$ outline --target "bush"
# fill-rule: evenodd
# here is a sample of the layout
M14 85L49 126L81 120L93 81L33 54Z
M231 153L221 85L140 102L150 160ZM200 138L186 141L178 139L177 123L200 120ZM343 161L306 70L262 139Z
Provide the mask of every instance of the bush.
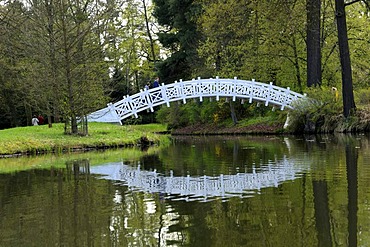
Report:
M356 105L358 108L362 108L370 105L370 89L368 88L364 89L361 89L355 92L355 97Z
M157 113L156 119L159 123L163 124L167 124L169 129L177 128L185 126L189 123L188 116L185 112L186 112L179 104L178 102L173 102L170 107L164 106L162 106L160 110Z
M337 125L342 120L341 113L342 109L341 102L341 97L338 91L334 88L320 87L322 88L308 88L307 97L298 101L293 104L294 108L290 113L290 126L288 130L295 133L300 132L311 133L326 132L324 133L334 132Z

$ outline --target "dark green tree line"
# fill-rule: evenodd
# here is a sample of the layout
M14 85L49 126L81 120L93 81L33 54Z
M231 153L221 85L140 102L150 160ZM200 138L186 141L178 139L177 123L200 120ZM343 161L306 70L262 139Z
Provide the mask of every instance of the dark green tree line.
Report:
M0 7L0 105L0 113L4 116L0 122L0 128L28 125L33 114L43 113L48 116L48 123L63 121L66 125L66 132L75 134L80 131L79 122L87 114L104 106L110 101L120 100L124 95L136 93L156 76L161 76L161 82L170 83L182 79L187 80L193 77L235 77L273 83L303 93L312 85L317 85L324 91L334 86L343 92L344 117L348 115L356 106L352 89L364 89L364 96L369 83L370 66L367 58L370 54L368 47L369 19L369 1L356 1L348 2L330 0L249 1L188 0L184 1L142 0L112 0L105 2L90 0L70 2L64 0L20 1L5 1ZM258 108L247 104L230 105L224 99L216 106L223 111L204 113L203 119L222 119L230 116L230 109L234 111L233 118L235 123L240 117L248 117L251 108ZM200 111L194 103L194 114ZM346 15L345 26L340 19ZM341 33L347 29L347 38ZM342 39L338 40L337 29Z
M154 61L158 58L159 50L155 37L147 37L153 34L152 7L148 2L132 0L128 1L114 0L106 2L91 0L72 2L61 0L50 0L36 1L30 0L26 2L16 1L8 1L0 6L1 37L0 42L1 64L0 76L1 80L0 94L1 112L5 116L0 122L1 128L27 125L34 114L47 114L49 123L63 121L66 127L64 132L75 134L82 132L87 135L87 128L79 124L87 114L105 106L109 101L113 101L127 94L137 92L150 80L154 77ZM120 77L112 76L118 73L124 76ZM109 96L115 97L109 100Z
M26 22L27 24L27 18L24 14L24 9L22 4L18 2L13 2L5 6L1 5L0 8L0 105L1 103L0 112L2 119L0 123L0 128L19 126L26 124L26 117L32 114L30 106L35 103L36 99L30 96L25 92L36 90L35 86L25 81L24 78L29 71L26 65L27 63L27 56L22 41L25 38L23 30L19 27L23 27Z
M370 82L366 76L370 71L366 57L370 51L366 48L367 37L364 33L364 29L369 30L368 5L367 1L355 1L346 3L346 11L351 12L350 24L343 28L335 24L340 24L336 7L337 1L330 0L290 1L231 1L227 2L215 0L209 1L195 0L187 3L198 8L196 14L189 8L183 8L181 15L192 16L191 20L196 19L196 27L198 36L194 36L198 42L197 53L201 62L199 68L193 62L192 75L206 77L213 77L217 76L231 78L235 76L242 79L256 79L263 82L272 82L276 85L290 88L299 92L307 91L309 87L314 85L322 88L323 94L329 93L332 87L343 92L344 112L345 117L349 117L349 109L355 109L353 89L348 68L354 67L356 77L353 84L358 85L365 89ZM179 37L184 36L179 27L172 25L179 16L173 15L173 6L165 1L155 1L156 7L156 16L161 24L167 26L167 30L159 33L161 42L167 47L174 49L182 46L178 42ZM344 39L355 47L356 56L348 52L342 56L343 41L338 40L338 32L348 29L348 37ZM182 67L172 62L173 67L172 71L183 71ZM341 67L341 62L351 59L354 64ZM347 74L346 79L342 78L341 73ZM165 60L170 62L175 56ZM213 115L207 115L208 119L212 119Z

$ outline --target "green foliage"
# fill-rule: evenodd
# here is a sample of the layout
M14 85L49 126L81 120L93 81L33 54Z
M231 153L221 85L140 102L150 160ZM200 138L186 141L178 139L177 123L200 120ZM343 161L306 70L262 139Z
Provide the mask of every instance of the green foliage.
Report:
M250 117L242 119L239 123L240 126L248 126L259 125L272 126L278 124L283 125L286 119L287 112L275 109L273 112L271 109L271 107L267 107L264 106L259 108L264 108L263 113L251 115Z
M369 107L370 105L370 90L369 88L366 88L362 89L355 91L355 96L356 106L359 108Z
M169 128L176 128L183 127L188 125L192 125L206 123L218 123L224 119L229 117L229 110L226 108L225 110L225 101L223 100L218 101L206 99L202 102L201 103L197 98L183 105L180 101L172 103L170 108L163 107L158 111L157 116L157 121L163 123L168 124Z
M348 36L350 49L351 63L352 67L353 79L354 88L368 88L370 84L370 62L368 58L370 57L370 51L369 47L370 33L369 2L365 5L363 1L346 7L347 22Z
M28 37L24 32L26 17L22 14L25 10L23 5L19 2L11 2L6 5L1 5L0 10L0 85L0 113L2 117L0 119L0 129L8 127L13 127L27 124L27 115L32 105L38 105L38 101L36 95L40 87L26 77L31 72L30 64L35 65L31 59L26 54L25 48L22 41Z
M26 5L18 1L5 2L0 8L0 115L0 128L28 125L33 114L43 113L57 121L69 119L75 121L67 124L75 128L77 118L105 106L108 101L117 101L124 95L137 92L158 74L162 82L171 83L177 80L200 76L205 77L236 77L266 82L272 82L276 85L289 88L298 92L305 92L306 62L305 26L307 15L305 1L277 1L273 4L267 1L174 0L154 0L153 5L145 6L145 1L123 0L104 2L87 2L85 7L78 2L30 2ZM346 7L354 86L356 90L366 89L369 85L369 55L368 43L370 32L368 7L361 1ZM332 1L324 0L322 4L322 87L340 87L341 76L338 55L335 19ZM163 119L171 118L174 126L197 123L221 122L230 116L230 105L222 101L217 104L210 104L206 101L201 104L187 104L184 109L172 109L173 113ZM253 116L260 110L250 106L235 104L237 116ZM366 92L357 92L358 101L366 104ZM159 25L157 37L153 33L156 20ZM155 119L149 116L142 121Z
M284 86L288 85L293 89L302 90L303 65L301 61L305 56L304 51L305 47L301 34L305 27L304 22L305 15L301 11L304 4L296 4L282 3L274 4L258 1L252 1L246 4L239 1L225 2L215 0L211 1L201 1L205 10L198 22L199 28L205 36L198 50L200 56L206 60L206 69L212 73L224 77L237 77L250 79L255 78L259 81L273 82L277 85Z
M87 2L83 4L76 2L36 2L32 1L27 4L27 9L19 2L4 3L0 8L1 23L0 28L0 112L4 116L0 122L0 128L23 125L27 125L33 114L43 113L58 122L62 119L71 121L65 125L73 127L71 132L76 132L76 119L105 106L107 102L119 100L124 95L139 91L149 81L154 77L154 63L159 55L159 45L150 37L152 24L151 7L144 6L144 1L129 0L131 1L120 1L98 2ZM109 78L114 72L121 73L113 78ZM112 96L111 101L105 96Z
M236 76L249 79L253 78L263 82L272 82L276 85L290 88L295 91L301 92L305 90L306 72L306 43L305 38L302 34L306 32L306 21L307 15L305 2L278 2L274 4L264 1L251 1L244 5L239 1L226 2L214 0L199 0L203 7L203 13L198 20L198 27L204 36L198 50L199 54L206 62L206 68L207 74L219 75L223 77L231 77ZM369 34L368 26L369 19L366 15L365 5L359 3L348 6L350 45L353 49L351 55L355 85L368 85L369 69L367 55L369 51L366 44ZM339 87L341 76L339 69L340 65L338 57L336 29L333 11L333 5L328 1L322 1L322 28L321 32L322 58L322 85L328 87Z
M156 118L159 123L166 124L168 125L168 129L176 128L184 126L188 123L188 119L183 108L179 106L180 102L175 102L173 103L172 103L170 108L167 108L167 106L162 106L160 110L157 113L157 114Z
M151 81L156 75L154 71L154 63L158 60L160 49L158 42L152 38L153 33L152 28L154 21L151 14L153 7L144 5L144 1L129 0L121 2L118 0L112 8L117 12L117 16L111 16L108 20L109 26L105 38L106 46L105 53L109 60L109 66L114 69L112 78L107 89L112 90L111 94L113 101L121 99L122 95L126 95L138 92L143 89L146 83ZM118 6L122 3L122 7Z
M342 111L341 102L341 97L337 89L333 88L321 87L315 87L307 89L307 97L298 101L294 103L294 110L290 111L290 130L294 132L333 132L338 122Z
M196 26L196 19L200 11L200 6L193 0L176 0L172 1L152 0L155 6L153 14L157 19L158 23L166 29L160 31L158 35L159 40L165 48L169 49L170 53L168 57L163 61L157 64L158 73L164 82L171 83L180 79L190 79L194 69L202 66L198 64L200 62L196 51L200 34Z
M201 123L217 123L220 121L219 108L220 105L219 104L214 101L216 100L211 101L208 99L209 100L205 100L202 104L202 107L200 113Z
M266 106L261 103L255 102L251 104L247 103L242 104L242 100L238 99L234 102L230 99L222 98L218 101L214 98L204 98L202 103L198 99L188 100L186 104L182 104L181 102L173 102L170 107L162 107L157 113L157 121L163 124L167 124L170 129L174 129L193 125L210 124L208 125L230 126L234 125L231 120L231 112L230 108L232 103L240 126L244 126L247 121L253 122L253 119L257 119L256 121L264 124L271 125L278 122L280 123L285 121L286 113L283 113L277 108L270 106Z

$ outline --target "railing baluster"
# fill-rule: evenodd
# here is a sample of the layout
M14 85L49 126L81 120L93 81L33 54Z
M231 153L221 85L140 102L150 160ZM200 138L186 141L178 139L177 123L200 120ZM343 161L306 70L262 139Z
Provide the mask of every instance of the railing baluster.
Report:
M236 100L236 89L237 81L237 77L234 77L233 84L232 88L233 88L232 92L233 98L234 103Z

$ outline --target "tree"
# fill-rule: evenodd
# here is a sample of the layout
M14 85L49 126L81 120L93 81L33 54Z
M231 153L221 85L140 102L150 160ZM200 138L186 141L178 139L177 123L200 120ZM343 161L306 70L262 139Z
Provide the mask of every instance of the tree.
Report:
M305 5L296 0L287 2L277 1L273 4L270 2L253 0L245 2L241 1L202 1L203 11L198 21L199 27L204 36L198 50L200 55L206 62L206 67L211 73L226 77L256 78L260 81L272 82L277 85L290 87L302 92L302 79L304 72L303 66L305 59L305 46L302 33L304 28L305 17L304 12Z
M96 25L95 19L89 20L89 25L85 25L88 35L84 35L82 25L83 17L76 7L68 4L64 1L55 1L51 0L37 1L30 0L24 6L16 1L1 7L2 12L1 19L4 25L5 40L0 42L5 47L4 51L11 51L12 55L8 54L4 56L12 59L4 63L9 73L4 74L4 84L11 84L13 93L5 91L7 87L4 87L4 93L11 98L4 101L11 104L11 108L5 110L12 114L10 118L13 122L9 126L19 126L15 121L22 123L21 120L31 119L32 114L47 113L51 125L52 109L56 118L61 110L65 120L71 120L72 132L77 133L77 118L91 111L96 107L95 102L99 102L99 97L103 95L98 85L103 80L95 78L105 78L101 75L91 79L92 72L102 72L98 67L102 65L102 59L101 53L95 44L99 43L99 35L95 36L94 29ZM66 99L72 95L75 100L72 101ZM64 82L70 82L69 89ZM72 23L77 24L68 30ZM93 12L89 17L96 17ZM86 6L92 2L85 2ZM85 42L90 44L84 47ZM94 65L91 64L94 56ZM90 11L95 10L91 6ZM72 108L70 103L74 102Z
M84 2L68 3L62 0L60 4L58 15L58 24L60 27L60 32L61 36L59 50L61 57L61 65L62 79L61 83L63 95L63 106L62 110L64 119L66 124L66 133L70 125L70 131L73 135L78 133L78 119L83 119L84 116L100 105L103 100L103 83L107 78L107 69L106 64L102 62L104 58L102 52L102 47L100 39L100 31L99 27L100 21L104 19L108 10L101 3L87 0Z
M148 5L146 0L131 0L122 2L122 6L115 8L117 13L108 20L106 34L104 38L107 44L104 50L111 69L111 76L108 94L113 95L114 99L122 98L125 95L137 92L145 86L151 79L155 77L154 69L154 65L159 56L159 45L153 33L153 29L154 21L151 15L152 7Z
M321 35L320 31L321 31L320 25L321 21L321 0L307 0L307 86L309 87L314 86L321 85L322 78L321 73Z
M32 67L31 73L28 74L27 79L31 81L39 87L34 96L37 100L37 105L32 109L40 114L46 114L47 116L49 127L52 127L52 122L60 122L62 96L61 91L61 83L62 78L60 69L61 59L59 54L60 38L58 27L58 1L52 0L45 0L39 1L27 0L28 25L24 32L27 37L24 41L24 47Z
M164 47L170 50L170 56L162 62L157 64L158 73L164 82L173 82L180 79L189 79L196 70L197 66L199 66L200 60L197 53L198 42L201 36L201 35L198 31L196 23L197 17L200 11L200 5L193 0L176 0L172 1L162 0L154 0L153 2L155 6L153 14L156 18L158 22L166 30L161 30L158 34L159 40Z
M155 46L155 42L153 38L152 31L150 25L151 22L149 18L148 8L147 5L146 0L142 0L142 5L144 13L145 23L147 35L149 39L150 48L150 52L151 58L149 56L149 60L151 60L155 62L157 61L157 56Z
M30 62L24 45L24 41L27 37L24 32L28 23L28 14L24 6L21 2L15 1L0 6L0 105L0 112L2 116L0 123L0 128L4 128L20 126L30 124L32 116L32 108L38 104L36 95L37 87L33 82L27 79L27 75L32 72L29 66Z
M105 96L114 90L120 94L113 96L120 98L124 94L138 92L154 75L154 64L159 56L159 47L153 35L152 5L148 4L146 0L111 0L104 2L93 0L86 0L74 2L62 0L27 0L24 5L17 1L9 1L0 6L0 51L2 55L0 61L0 94L1 112L4 116L4 127L25 125L26 118L31 119L33 113L45 113L49 118L49 124L60 119L66 123L66 132L75 134L79 131L78 123L87 114L105 106L108 100ZM109 78L115 70L120 72L119 81L116 77ZM118 82L118 87L112 89L109 85L109 81ZM121 83L125 85L126 91L120 91Z
M345 6L359 1L355 1L345 5L344 0L335 0L335 8L336 12L335 13L337 22L338 34L338 40L340 56L340 60L342 71L342 86L343 108L343 113L346 118L350 116L351 110L355 110L356 106L355 105L353 91L352 73L350 57L347 29Z
M247 63L253 71L259 65L258 59L252 64L248 64L248 58L253 56L258 57L259 46L258 35L253 35L260 31L253 25L252 16L252 10L249 4L242 5L240 1L225 2L219 1L207 1L202 1L203 7L203 12L198 21L199 29L202 33L204 37L198 49L199 55L206 62L208 73L212 76L232 77L241 75L240 71ZM248 50L251 53L244 53Z
M370 69L370 60L367 58L370 57L370 49L368 49L368 42L370 39L370 29L369 20L370 7L366 6L366 2L358 2L360 3L349 5L351 6L346 7L347 25L348 32L349 37L348 38L351 49L351 63L352 73L354 85L354 89L363 88L365 89L369 87L370 83L370 77L369 79ZM357 104L361 104L362 99L359 99ZM367 3L370 4L370 1Z

